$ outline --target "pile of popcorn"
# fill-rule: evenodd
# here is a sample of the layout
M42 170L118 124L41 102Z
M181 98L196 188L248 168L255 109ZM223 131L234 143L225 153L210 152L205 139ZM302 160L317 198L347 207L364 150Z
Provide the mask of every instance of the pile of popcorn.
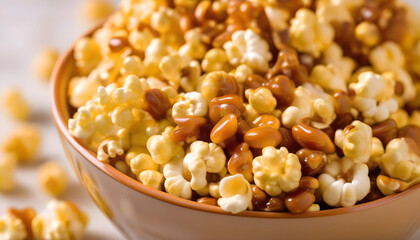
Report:
M398 0L228 0L125 0L110 18L90 36L78 40L74 48L75 74L68 85L68 101L76 110L68 123L69 132L97 155L97 160L110 164L123 173L145 185L178 197L220 207L225 211L235 213L247 210L301 213L337 207L347 207L403 191L420 182L420 26L420 16L411 8Z

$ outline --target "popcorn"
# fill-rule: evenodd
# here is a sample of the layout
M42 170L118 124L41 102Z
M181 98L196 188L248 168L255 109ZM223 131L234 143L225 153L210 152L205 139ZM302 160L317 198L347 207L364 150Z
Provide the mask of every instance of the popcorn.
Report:
M4 140L2 146L2 150L6 153L12 154L16 156L18 161L22 163L28 163L34 161L34 158L38 152L41 140L40 130L35 126L27 124L26 125L22 125L13 130Z
M379 43L381 36L378 28L375 24L370 22L365 21L358 24L355 29L355 35L357 40L361 42L365 45L369 47L375 46Z
M313 119L312 124L314 127L322 129L330 125L334 121L336 117L334 103L332 96L324 92L322 88L316 85L310 83L306 83L301 86L295 89L295 97L290 107L286 108L282 115L282 122L285 127L291 128L295 125L299 124L301 119L310 117L309 118Z
M194 92L189 92L181 95L179 96L179 100L173 105L172 112L172 116L173 118L186 116L198 116L202 117L206 115L208 111L208 104L206 100L201 93L193 91Z
M410 119L410 124L416 125L420 127L420 111L413 111L413 112Z
M274 31L280 31L286 29L288 26L288 22L290 18L290 15L285 9L267 5L264 8L265 13L270 24L271 29Z
M409 124L410 120L410 117L406 111L402 109L399 109L389 117L395 121L397 125L399 129L400 128L404 127Z
M171 139L170 135L171 136L173 131L173 127L167 127L164 132L160 135L155 135L150 137L147 141L147 147L154 162L158 164L163 164L168 162L182 155L184 155L184 151L181 145L179 145Z
M54 67L59 57L59 54L57 50L52 48L46 48L41 51L36 57L34 64L34 68L35 74L36 76L44 81L48 81L50 78Z
M162 58L170 54L170 50L168 46L161 40L157 38L151 40L150 44L147 47L145 51L145 60L144 58L145 74L148 76L152 76L157 75L161 72L160 71L159 65Z
M369 56L369 59L373 66L377 71L381 72L391 71L403 67L405 63L405 58L403 53L398 44L393 42L389 41L378 46L372 50Z
M187 180L185 175L184 177L184 172L185 168L184 166L182 157L178 157L164 165L163 170L163 174L165 178L164 186L167 192L172 195L186 199L190 199L192 195L191 184L190 186L189 177Z
M67 174L64 168L59 164L55 162L52 161L45 163L39 168L38 173L38 180L41 187L44 191L50 195L54 196L58 196L63 193L66 188L68 184L68 179Z
M253 167L254 179L256 185L271 196L276 196L284 192L290 192L295 190L299 185L299 181L301 177L301 166L298 157L294 154L288 152L287 148L282 147L278 150L273 147L265 147L262 151L262 156L255 157L252 163Z
M85 228L88 222L88 217L73 204L69 202L59 201L54 200L49 203L44 211L40 213L33 219L32 224L32 229L35 239L66 239L77 240L82 239L84 234Z
M199 62L194 60L190 62L188 66L187 66L182 70L180 70L184 72L182 73L181 74L180 85L186 92L190 92L195 90L199 90L199 86L201 85L201 67ZM174 96L178 95L175 89L174 90L175 94L171 94ZM165 88L161 90L165 91Z
M19 91L15 89L9 89L5 91L4 90L2 97L2 101L3 107L6 113L11 117L17 120L25 120L29 117L30 111L29 105L25 99L24 99Z
M272 59L272 55L269 50L269 47L266 41L250 29L244 30L240 30L233 33L232 37L232 41L226 42L223 46L226 52L227 57L231 65L236 66L242 64L246 64L252 69L257 72L262 72L268 70L268 62Z
M346 57L343 56L343 51L339 45L335 43L333 43L327 47L324 51L323 53L323 57L322 61L329 66L330 65L335 66L334 71L336 75L340 74L342 78L347 82L350 78L352 73L356 66L355 62L352 58Z
M245 64L241 64L234 70L234 74L233 74L236 79L238 83L244 83L248 77L249 76L252 74L253 74L253 70L247 65Z
M355 205L357 201L361 200L370 192L370 180L368 174L369 171L367 165L362 163L357 163L346 157L340 159L335 155L329 155L329 163L325 166L324 171L318 178L320 185L320 190L324 202L331 206L340 206L347 207Z
M184 59L195 59L199 60L203 59L206 53L206 49L205 45L201 42L201 32L200 28L195 28L187 31L184 35L184 37L186 42L183 46L182 45L178 51L179 55Z
M131 31L130 32L128 36L128 40L131 46L136 50L140 52L145 52L150 43L155 37L155 36L150 28L144 28L144 29L140 31L136 29L135 29Z
M336 66L332 65L316 65L312 70L310 77L311 82L317 84L325 89L334 90L338 90L347 91L346 81L343 77L341 72L340 71Z
M335 136L335 144L342 149L345 156L352 160L356 163L367 163L371 155L372 149L372 131L371 127L367 125L362 122L355 120L348 126L343 130L340 129L336 131Z
M157 163L155 163L150 155L146 153L140 153L137 155L132 157L129 162L129 165L132 171L136 177L140 178L140 174L144 171L149 170L158 170L159 166ZM152 173L148 173L152 175L154 174Z
M98 148L97 153L97 159L100 161L104 162L108 162L108 159L117 157L117 155L121 155L124 153L124 149L123 151L122 147L118 141L111 139L105 139Z
M120 71L121 73L121 75L125 76L134 75L139 77L143 75L144 73L144 67L143 63L139 57L134 55L132 56L126 57L124 60L123 65Z
M411 185L420 181L420 156L413 151L410 146L406 139L400 138L396 138L389 142L386 148L385 153L380 160L380 167L389 177L398 179L408 183Z
M2 216L0 218L0 239L17 240L23 240L27 239L28 235L23 221L19 218L9 213Z
M253 194L251 188L251 186L248 181L244 178L242 174L236 174L234 175L223 178L220 182L219 190L221 198L218 199L218 205L225 211L233 213L238 213L247 209L252 210L252 198Z
M226 71L231 68L228 59L228 57L224 50L220 48L213 48L208 51L207 51L201 64L203 71L208 72L220 71L222 70Z
M0 159L0 192L5 192L13 190L15 186L15 176L14 178L15 171L17 164L17 160L14 154L3 154ZM1 235L1 229L0 231L0 237Z
M75 77L70 80L68 94L69 92L69 101L72 106L77 108L80 107L84 105L91 99L96 95L97 90L101 85L97 80L97 79L90 77Z
M273 112L277 104L276 98L273 96L270 90L264 87L260 87L260 88L254 90L252 89L247 89L245 93L250 105L258 112L261 113L269 113Z
M392 113L396 112L398 108L398 104L393 92L394 92L394 86L395 82L391 79L375 74L372 72L364 72L359 75L357 83L351 83L349 87L354 90L356 95L353 99L353 106L362 113L365 118L371 119L375 122L380 122L386 120Z
M332 43L334 36L334 31L332 27L326 22L321 21L310 9L302 8L297 11L294 19L291 20L290 33L290 39L291 45L301 52L310 53L316 58L320 56L321 52Z
M225 167L226 161L226 157L222 149L216 144L212 143L208 143L201 141L194 141L190 146L190 152L185 157L183 163L185 168L189 170L191 174L191 178L190 185L193 190L199 190L207 186L207 182L206 177L207 172L212 173L218 173L222 171Z
M161 190L163 182L164 182L164 178L163 174L155 170L145 170L140 173L139 178L140 182L149 187L153 188L157 190Z
M74 58L76 62L77 67L81 73L81 74L85 75L89 73L98 65L101 60L102 56L101 51L99 46L94 39L87 37L86 37L77 41L77 42L74 49Z
M330 23L331 24L335 22L340 23L344 22L351 23L354 21L350 11L349 10L344 4L340 4L333 0L325 0L323 1L319 1L317 5L316 11L316 15L319 21L322 22Z

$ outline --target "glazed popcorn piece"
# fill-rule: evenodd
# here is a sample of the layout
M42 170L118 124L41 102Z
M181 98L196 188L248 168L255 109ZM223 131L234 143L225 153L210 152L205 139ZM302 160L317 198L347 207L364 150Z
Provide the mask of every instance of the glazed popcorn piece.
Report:
M11 154L3 154L0 158L0 192L5 192L13 190L15 186L15 171L17 164L17 159L15 155Z
M380 122L386 120L392 113L396 112L398 108L398 104L393 91L395 82L393 80L371 72L364 72L359 75L357 83L352 83L348 86L355 91L356 95L353 99L353 106L358 109L362 113L364 117L370 119L375 122Z
M225 167L226 161L226 157L222 149L216 144L212 143L208 143L200 141L194 141L190 146L190 153L187 154L184 159L184 167L188 169L191 174L191 178L190 185L193 190L199 190L204 188L208 183L206 179L207 172L210 173L218 173L222 171Z
M340 90L345 91L347 90L346 81L343 77L342 75L343 75L338 68L333 65L316 65L313 69L310 76L311 81L326 89L335 90Z
M45 192L53 196L58 196L64 192L67 186L68 182L67 174L63 167L55 162L51 161L42 165L38 171L38 180L41 187Z
M51 76L54 67L59 57L59 54L57 50L52 48L47 48L38 53L38 54L35 59L34 66L35 75L44 81L48 81Z
M329 156L331 162L326 165L322 174L318 178L320 185L320 189L324 202L331 206L340 206L347 207L355 205L357 201L361 200L369 193L370 187L370 182L368 174L369 171L367 165L362 163L356 163L346 157L340 159L335 155Z
M223 49L219 48L214 48L207 51L201 64L203 71L208 72L221 71L225 71L231 68L226 53Z
M289 153L287 149L283 147L279 149L275 149L274 147L264 147L262 156L254 158L253 163L254 180L256 185L268 194L275 197L283 192L289 192L294 190L298 187L301 174L301 166L298 158L294 153Z
M0 239L17 240L23 240L27 239L28 235L23 221L19 218L11 214L8 213L3 216L0 217Z
M224 44L223 47L225 51L231 65L236 66L240 64L245 64L255 71L259 72L268 71L268 62L271 60L272 56L269 50L269 46L260 36L250 29L244 30L246 31L241 30L236 32L232 34L232 40Z
M322 59L324 64L335 66L334 71L335 73L339 75L346 81L350 78L352 73L356 66L356 65L355 61L351 58L343 56L343 49L338 45L339 44L333 43L330 45L324 50ZM338 69L339 71L335 70ZM329 87L324 86L327 88Z
M235 175L224 177L220 182L219 190L221 198L218 199L218 205L225 211L233 213L238 213L247 209L252 210L252 193L251 186L248 181L244 178L242 174L235 174Z
M414 142L410 138L406 139L402 138L396 138L389 142L385 150L385 154L381 157L380 162L381 167L389 177L399 179L406 182L411 184L416 183L420 180L420 158L417 147Z
M18 90L14 89L8 89L2 93L2 102L3 108L8 115L13 118L17 120L25 120L29 117L30 111L29 105L28 103Z
M6 153L15 155L20 163L29 163L35 160L35 157L38 152L41 141L41 137L39 129L33 125L25 124L27 125L22 125L13 130L3 141L2 146L2 150Z
M163 182L164 182L164 177L162 173L158 171L154 170L145 170L140 173L138 178L141 183L149 187L159 190L161 190Z
M303 8L298 10L294 19L291 20L290 34L291 36L291 43L293 47L300 51L312 54L315 57L319 57L321 53L326 47L332 43L334 36L334 31L332 27L327 22L319 20L317 17L311 10Z
M99 45L97 43L94 39L86 37L79 40L77 42L74 49L74 58L76 62L76 65L83 75L87 74L91 71L98 65L101 60L102 57Z
M401 192L409 188L410 184L401 180L397 179L390 178L384 175L380 175L377 177L376 184L377 186L381 192L383 194L386 196Z
M46 239L57 240L61 239L76 240L83 239L83 237L88 220L87 216L72 203L68 202L52 200L47 206L45 210L41 212L33 219L32 224L32 228L33 234L35 239Z
M345 156L357 163L366 163L369 159L371 155L372 149L372 131L371 127L359 121L354 121L343 130L340 129L336 131L335 136L335 144L342 149Z

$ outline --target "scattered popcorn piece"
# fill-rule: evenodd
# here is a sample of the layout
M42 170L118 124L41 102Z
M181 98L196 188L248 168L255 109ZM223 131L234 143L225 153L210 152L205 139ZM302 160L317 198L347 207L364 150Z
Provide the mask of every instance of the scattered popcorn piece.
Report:
M154 170L145 170L140 173L139 178L140 182L149 187L159 190L161 190L163 182L164 182L164 178L163 174L158 171Z
M11 240L23 240L27 239L28 235L23 221L19 218L11 214L8 213L3 216L0 217L0 239Z
M348 125L344 130L338 129L335 134L335 144L342 149L345 156L352 160L356 163L367 163L371 155L372 151L372 131L371 127L364 123L357 120Z
M367 165L362 163L357 163L346 157L338 159L337 155L330 155L330 162L325 166L324 171L318 178L320 185L320 189L324 202L331 206L340 206L347 207L355 205L357 201L361 200L370 192L370 180L368 174L369 171Z
M356 95L353 99L353 106L362 113L365 118L369 118L376 122L380 122L386 120L393 113L397 111L398 107L398 103L395 98L394 91L394 87L395 81L392 79L376 74L372 72L364 72L359 75L357 83L351 83L349 87L355 91Z
M172 112L172 117L174 118L178 117L191 116L198 116L202 117L206 115L208 111L208 104L206 100L202 94L198 92L192 91L194 92L190 92L183 94L180 95L177 102L173 105Z
M83 4L82 9L82 13L84 18L90 21L97 21L105 18L111 15L111 14L114 10L114 8L112 4L107 0L86 0Z
M287 148L282 147L278 150L273 147L265 147L262 151L262 156L255 157L252 163L253 167L254 179L256 185L271 196L276 196L284 192L289 192L295 190L299 185L299 181L301 177L301 165L298 158L295 154L288 152Z
M227 58L228 58L231 65L236 66L241 64L245 64L255 71L259 72L263 72L268 70L268 62L272 59L272 55L269 50L269 47L266 41L253 31L250 29L245 30L240 30L233 33L232 37L232 41L227 42L222 46L226 51Z
M229 176L224 178L220 181L219 190L221 198L218 199L218 205L225 211L230 212L235 214L248 209L252 211L252 198L253 194L250 183L244 178L242 174L234 174L236 175Z
M410 147L410 143L406 139L400 138L396 138L389 142L385 149L385 153L380 160L380 164L381 168L389 177L398 179L406 182L411 185L420 181L420 156Z
M33 125L25 124L27 125L22 125L13 130L4 140L2 145L2 149L5 153L14 154L17 158L19 162L24 163L28 163L34 161L34 158L38 152L41 141L41 136L38 127Z
M253 90L255 89L247 89L245 92L246 98L248 99L249 103L257 112L262 113L269 113L273 112L277 104L276 98L274 97L269 89L264 87L260 87L260 88Z
M294 19L291 20L290 35L290 40L293 47L302 52L310 53L315 57L319 57L321 53L326 47L332 43L334 36L334 31L332 27L326 22L320 21L315 14L310 9L302 8L297 11Z
M189 170L191 174L191 178L190 185L193 190L198 190L202 189L207 186L207 179L206 181L207 172L212 173L217 173L221 172L224 168L226 163L226 157L221 147L214 143L208 143L201 141L194 141L190 146L190 152L185 157L183 163L185 168Z
M4 90L2 97L2 101L3 107L6 113L11 117L17 120L25 120L29 117L30 111L29 105L28 103L17 89L9 89L5 91Z
M68 183L68 179L67 174L65 170L61 165L53 161L45 163L39 168L38 173L38 180L41 187L45 192L53 196L59 196L64 192L67 187Z
M85 228L88 222L88 217L72 203L68 202L52 200L47 206L45 210L41 212L33 219L32 224L32 229L35 239L49 239L56 240L60 239L79 240L83 239Z
M0 192L5 192L13 190L15 186L15 176L14 178L15 171L17 164L17 160L14 154L2 154L0 158ZM1 237L1 232L0 235Z
M34 69L36 76L44 81L48 81L50 78L54 67L59 57L59 54L57 50L52 48L46 48L41 51L36 57L34 63Z
M147 148L151 155L154 162L158 164L163 164L168 162L174 159L184 155L184 151L182 146L173 141L170 136L172 135L174 128L172 127L167 127L164 132L160 135L155 135L150 137L147 142Z

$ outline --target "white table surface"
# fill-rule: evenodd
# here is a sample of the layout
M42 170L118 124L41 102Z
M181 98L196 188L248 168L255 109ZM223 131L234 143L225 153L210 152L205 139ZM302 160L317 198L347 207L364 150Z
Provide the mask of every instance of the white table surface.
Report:
M84 211L89 215L90 220L85 239L125 239L105 216L101 213L81 186L72 172L62 149L50 115L49 86L35 79L32 70L32 64L34 56L42 47L55 46L63 53L72 42L92 25L80 19L80 7L83 0L0 0L0 92L9 87L16 87L20 89L30 103L32 112L30 121L42 128L43 138L41 151L35 163L28 166L20 167L17 171L17 189L9 194L0 194L0 216L10 207L22 208L27 207L33 207L39 212L45 207L50 198L41 192L36 180L36 171L38 166L48 160L54 159L63 164L68 170L68 174L71 179L68 190L60 199L73 201ZM18 124L12 121L0 109L0 142L10 130ZM420 2L416 0L406 0L414 5L420 9ZM420 239L420 228L410 239Z

